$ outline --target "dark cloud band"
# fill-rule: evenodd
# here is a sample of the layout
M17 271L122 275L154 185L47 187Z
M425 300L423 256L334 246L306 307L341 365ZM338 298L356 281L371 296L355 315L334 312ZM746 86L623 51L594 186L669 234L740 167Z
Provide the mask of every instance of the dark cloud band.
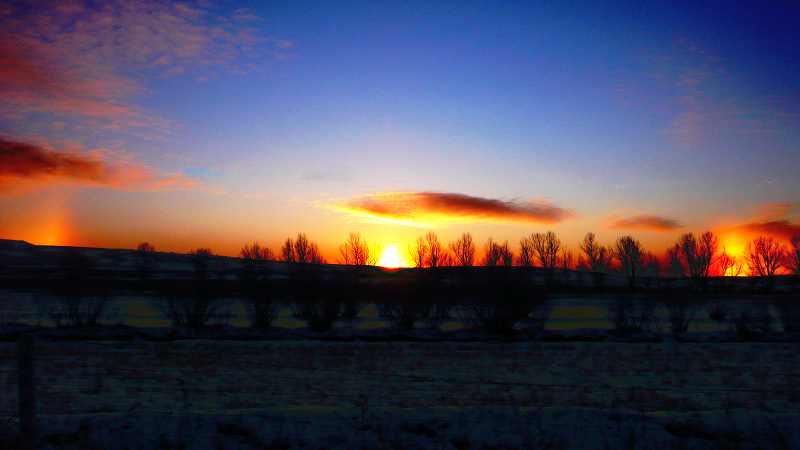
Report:
M628 218L616 219L612 221L611 228L620 229L635 229L651 231L670 231L681 227L682 225L672 219L651 215L639 215Z
M351 212L365 214L383 219L404 221L453 220L498 221L556 223L574 217L574 212L551 204L543 200L523 201L509 201L471 196L455 193L417 192L391 192L366 195L345 203L342 208Z

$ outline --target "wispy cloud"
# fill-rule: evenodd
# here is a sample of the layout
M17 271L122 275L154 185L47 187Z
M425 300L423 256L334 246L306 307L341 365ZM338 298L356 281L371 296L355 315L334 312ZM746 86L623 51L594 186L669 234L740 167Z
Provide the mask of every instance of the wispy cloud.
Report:
M542 200L519 201L515 200L503 200L477 197L456 193L446 193L419 191L401 191L363 195L335 206L335 208L349 212L379 219L410 224L424 224L468 221L475 222L511 222L556 223L575 217L575 213Z
M101 151L94 154L84 154L56 151L52 149L26 143L9 141L0 138L0 194L9 192L15 189L28 189L36 186L60 184L77 184L109 187L119 189L136 190L203 189L207 188L201 183L190 179L180 174L161 173L149 167L133 163L127 158L110 159L111 153L106 153L103 158Z
M40 2L35 5L8 5L0 10L0 82L4 87L0 93L0 102L13 106L14 110L103 119L107 120L106 126L123 127L152 126L160 121L131 103L132 97L144 88L141 79L187 75L196 79L218 77L222 74L249 71L257 60L277 57L292 50L285 41L266 37L261 29L253 25L259 23L259 18L246 8L225 15L202 3L168 2L149 0L115 0L108 2Z
M612 217L608 219L610 228L619 229L630 229L661 232L666 231L670 231L683 226L675 220L663 217L652 215L638 215L626 218Z

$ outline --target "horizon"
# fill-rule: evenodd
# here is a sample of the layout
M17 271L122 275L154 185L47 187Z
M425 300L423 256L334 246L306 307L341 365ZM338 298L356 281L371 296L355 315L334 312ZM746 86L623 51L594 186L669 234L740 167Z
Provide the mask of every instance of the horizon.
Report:
M221 255L237 256L242 247L258 241L278 254L284 241L304 232L331 264L351 232L396 254L408 266L407 246L431 230L445 247L465 232L472 233L479 261L486 240L507 241L517 254L521 237L551 230L577 258L578 244L589 231L605 246L629 234L660 259L682 234L712 231L729 253L740 258L748 240L769 235L786 245L800 230L800 57L800 7L789 3L759 5L746 2L648 4L620 1L591 6L538 3L533 5L417 4L246 2L223 3L121 0L106 4L5 4L0 10L0 237L42 245L132 249L147 240L159 251L182 253L204 246Z

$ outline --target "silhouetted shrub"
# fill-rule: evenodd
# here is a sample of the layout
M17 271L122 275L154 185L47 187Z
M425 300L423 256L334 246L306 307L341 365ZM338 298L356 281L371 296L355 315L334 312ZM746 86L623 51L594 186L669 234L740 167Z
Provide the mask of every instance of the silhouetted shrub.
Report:
M654 315L654 307L648 302L635 301L627 297L620 297L614 301L610 308L608 317L612 324L614 330L621 332L639 331L645 329L658 328Z
M728 314L728 309L722 304L718 302L714 302L707 307L707 311L709 318L717 322L719 328L722 322L726 321Z
M295 298L291 303L292 313L294 317L305 321L308 327L313 331L322 332L331 329L342 313L344 296L346 291L342 282L336 281L326 282L315 276L311 276L304 282L297 280L295 288Z
M759 335L771 332L772 330L773 317L770 313L766 304L758 304L751 308L740 310L738 315L733 318L734 326L737 334L746 337L751 337L755 335Z
M539 326L543 327L549 317L547 309L543 309L546 305L546 291L540 287L531 283L521 275L528 272L514 270L510 267L497 267L497 270L485 270L486 279L480 280L469 288L474 292L468 301L460 309L461 318L467 328L480 329L496 334L508 334L514 332L524 321L529 326ZM534 313L536 318L531 322Z
M699 302L691 293L680 290L675 290L669 289L663 295L663 304L667 310L671 333L676 334L686 332L690 323L700 308Z
M38 303L37 308L40 316L48 319L57 327L82 326L89 326L97 324L105 315L106 309L111 299L110 293L97 277L90 257L78 250L69 250L61 256L59 263L61 276L56 279L54 298Z
M792 298L780 298L775 301L775 305L779 313L779 319L785 332L800 332L800 298L794 297Z
M232 314L228 305L218 298L221 281L219 275L222 264L208 248L198 248L190 252L190 259L194 272L194 279L189 282L176 282L170 283L166 291L162 291L153 303L162 316L174 325L186 325L196 328L201 327L212 321L225 324L230 320Z

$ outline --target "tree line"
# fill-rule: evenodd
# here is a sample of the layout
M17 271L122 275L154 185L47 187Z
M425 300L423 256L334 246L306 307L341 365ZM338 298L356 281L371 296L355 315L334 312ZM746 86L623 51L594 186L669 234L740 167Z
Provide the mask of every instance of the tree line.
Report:
M467 232L445 246L434 231L430 231L415 240L406 251L415 268L497 266L540 267L551 271L558 268L603 274L617 274L628 277L655 276L661 275L698 278L713 276L735 276L744 275L770 277L784 272L800 275L800 236L791 237L789 247L768 236L759 236L748 242L742 255L736 256L719 246L718 237L709 230L697 236L690 232L682 234L674 245L667 249L664 261L643 246L640 241L629 235L622 236L610 245L602 245L593 232L588 232L578 244L579 253L575 254L551 231L533 233L520 239L518 246L513 249L507 240L502 243L495 241L491 236L485 241L480 254L472 235ZM292 264L327 264L316 243L309 240L303 232L294 239L288 237L277 253L257 242L244 246L238 256L245 260L256 261L282 261ZM350 233L348 240L340 245L336 264L352 266L377 266L382 250L379 245L371 245L357 233ZM136 248L142 253L155 250L151 244L144 242ZM209 248L198 248L191 252L213 254Z

